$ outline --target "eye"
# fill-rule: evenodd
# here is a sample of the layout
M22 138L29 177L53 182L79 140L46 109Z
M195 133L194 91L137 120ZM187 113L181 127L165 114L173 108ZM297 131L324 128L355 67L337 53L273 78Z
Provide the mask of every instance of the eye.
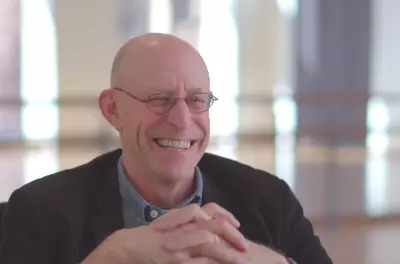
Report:
M201 94L197 95L194 95L190 97L190 101L196 103L206 103L208 101L208 97L210 97L206 94Z
M150 97L147 101L148 105L153 106L162 106L169 105L172 99L166 96L158 95L156 96Z

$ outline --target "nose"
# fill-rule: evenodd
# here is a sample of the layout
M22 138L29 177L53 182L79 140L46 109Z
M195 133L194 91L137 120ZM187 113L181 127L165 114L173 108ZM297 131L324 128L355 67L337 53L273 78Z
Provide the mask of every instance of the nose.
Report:
M184 99L178 99L172 109L168 112L167 117L167 121L171 124L175 126L176 128L181 129L186 128L192 125L193 121L192 118L192 114L188 107Z

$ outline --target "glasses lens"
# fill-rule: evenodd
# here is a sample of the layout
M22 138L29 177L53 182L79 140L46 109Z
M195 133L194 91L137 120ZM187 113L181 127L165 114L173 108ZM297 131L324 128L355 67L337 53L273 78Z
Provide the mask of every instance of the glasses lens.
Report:
M185 100L191 112L196 113L207 111L213 103L217 98L211 94L207 93L200 93L198 94L194 94L189 96ZM169 111L174 107L176 99L163 95L156 95L149 98L146 102L148 108L155 113L165 113Z
M156 95L149 98L146 103L149 109L156 113L164 113L170 110L174 103L174 99L164 95Z
M203 93L199 93L201 94L194 94L187 98L187 100L186 100L189 107L193 112L202 112L206 111L210 108L213 103L215 99L214 100L215 97L211 94Z

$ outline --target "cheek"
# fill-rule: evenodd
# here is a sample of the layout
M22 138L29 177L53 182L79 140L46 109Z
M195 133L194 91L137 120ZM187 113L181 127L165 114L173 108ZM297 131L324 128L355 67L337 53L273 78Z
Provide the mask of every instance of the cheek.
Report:
M137 135L140 130L141 130L141 126L140 121L139 123L137 119L135 119L133 115L123 115L125 116L121 116L120 123L121 121L120 130L120 131L124 139L132 143L137 140Z
M200 129L204 132L204 136L207 137L209 136L210 132L210 119L208 115L203 115L205 116L199 116L199 117L196 121L196 122Z
M143 142L143 143L147 141L152 138L152 135L154 135L154 132L158 131L160 126L159 124L160 122L159 118L150 116L147 116L140 119L142 120L138 121L136 134L138 138L138 141Z
M146 143L146 139L145 135L143 131L144 125L136 120L125 120L121 130L121 137L125 144L129 146L134 149L140 150L144 147Z

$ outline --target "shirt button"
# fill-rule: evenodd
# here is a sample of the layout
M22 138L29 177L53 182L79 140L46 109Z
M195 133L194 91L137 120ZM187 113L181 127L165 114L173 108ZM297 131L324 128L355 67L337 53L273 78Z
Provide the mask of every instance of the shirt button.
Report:
M151 210L150 214L151 218L155 219L155 217L156 219L159 215L158 211L154 210Z

